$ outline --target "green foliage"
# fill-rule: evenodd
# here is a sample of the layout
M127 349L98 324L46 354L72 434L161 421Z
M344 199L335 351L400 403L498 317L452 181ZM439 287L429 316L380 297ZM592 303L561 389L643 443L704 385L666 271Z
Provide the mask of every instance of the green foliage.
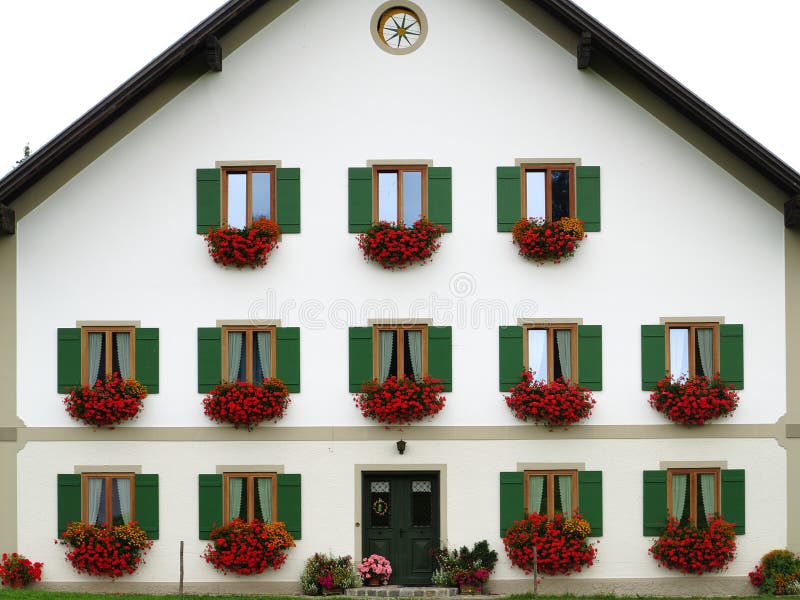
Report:
M354 569L351 556L342 557L329 554L316 553L306 561L304 570L300 578L301 587L306 595L318 595L323 593L323 589L330 589L339 588L343 589L361 587L361 579Z
M438 550L434 551L433 555L438 565L432 576L432 583L439 586L452 587L457 585L456 577L458 573L471 572L483 569L491 573L495 566L498 559L497 552L491 549L486 539L475 543L470 550L466 545L458 549L449 550L446 546Z
M800 557L789 550L777 549L766 554L761 558L760 566L764 579L759 588L760 594L786 594L797 593L790 590L796 587L795 583L800 580Z

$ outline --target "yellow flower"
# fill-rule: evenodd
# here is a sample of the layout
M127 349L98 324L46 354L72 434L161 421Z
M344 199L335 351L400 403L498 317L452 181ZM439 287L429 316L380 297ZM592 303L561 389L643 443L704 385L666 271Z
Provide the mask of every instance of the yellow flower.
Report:
M564 519L563 526L563 532L573 534L583 538L587 537L591 532L591 528L588 522L583 519L573 518Z
M584 231L582 226L582 222L580 219L572 217L563 217L558 222L559 227L565 232L577 239L582 239L584 235Z

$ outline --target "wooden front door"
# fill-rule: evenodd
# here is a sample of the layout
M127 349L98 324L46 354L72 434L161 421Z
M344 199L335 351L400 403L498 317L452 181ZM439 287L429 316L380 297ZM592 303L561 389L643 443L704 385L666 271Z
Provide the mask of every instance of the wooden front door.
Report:
M433 566L431 551L439 546L439 472L392 472L388 473L364 473L362 485L362 517L363 527L362 547L364 556L378 554L387 557L391 563L393 571L390 583L402 585L430 585Z

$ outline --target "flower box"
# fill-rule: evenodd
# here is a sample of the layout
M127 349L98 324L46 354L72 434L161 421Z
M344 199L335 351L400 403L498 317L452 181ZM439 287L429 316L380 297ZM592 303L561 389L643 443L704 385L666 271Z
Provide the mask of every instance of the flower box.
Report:
M585 236L582 221L576 218L565 217L553 222L535 218L522 218L517 221L512 228L512 235L513 243L518 245L518 254L539 264L547 262L557 263L572 256Z
M414 264L421 264L427 262L440 247L439 237L446 231L444 226L433 224L424 219L415 222L411 227L391 222L380 221L372 225L369 230L358 235L358 245L363 255L365 260L376 262L388 270L402 269Z
M207 243L209 254L216 263L225 266L234 266L240 269L246 266L253 268L262 267L266 264L269 254L278 247L280 229L277 223L266 218L262 218L255 221L251 226L240 229L226 226L215 229L209 229L204 238Z
M734 388L716 376L710 379L703 376L677 379L668 376L658 382L656 388L651 394L649 401L650 405L673 422L685 425L703 425L709 420L731 415L738 405L739 397Z
M547 516L534 512L524 519L515 522L507 531L503 540L507 554L512 564L528 574L534 571L534 547L536 551L536 567L538 572L550 575L569 575L592 565L596 556L596 547L585 540L591 532L589 524L577 513L571 518L565 518L563 514L556 514L551 520Z
M678 570L684 573L701 574L725 569L735 556L736 546L736 535L732 524L725 521L718 516L709 517L709 528L698 529L693 523L680 524L676 519L670 517L663 532L648 551L661 566L673 570Z
M262 573L268 568L278 570L286 560L288 548L295 546L294 538L286 530L283 522L264 523L258 520L248 522L236 518L228 524L214 529L210 533L211 543L207 544L202 557L216 569L225 573L233 573L241 575L252 575Z
M111 426L135 418L143 407L143 400L147 395L147 390L144 385L133 379L123 379L118 373L114 373L107 381L97 380L92 386L86 385L74 388L64 400L64 404L67 412L72 418L96 427Z
M557 427L566 427L589 417L596 402L591 391L567 380L558 379L550 382L534 379L533 373L526 371L521 374L521 382L511 388L505 398L506 403L518 419L542 424L551 429Z
M134 573L144 561L144 556L154 543L148 539L145 532L136 522L110 527L100 527L78 521L69 524L62 536L61 543L69 547L66 558L77 572L94 576L114 578Z
M232 423L236 429L241 426L251 430L263 421L276 421L283 417L290 401L289 391L280 379L274 378L266 378L260 383L235 382L231 383L223 383L216 385L203 400L203 411L212 420L218 423Z
M360 392L353 400L365 417L373 419L380 423L401 425L420 420L438 413L445 405L446 397L442 395L444 389L439 380L426 375L419 380L408 378L397 378L391 375L382 384L375 380L364 383Z

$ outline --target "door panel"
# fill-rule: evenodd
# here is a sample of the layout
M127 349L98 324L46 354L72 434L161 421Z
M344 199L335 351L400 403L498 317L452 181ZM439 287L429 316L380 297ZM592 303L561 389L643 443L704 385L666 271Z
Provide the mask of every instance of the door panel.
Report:
M383 555L391 561L393 571L390 583L405 585L429 585L433 568L432 549L439 546L439 474L435 473L394 472L390 473L364 473L363 480L362 519L364 523L362 542L366 555L374 553Z

